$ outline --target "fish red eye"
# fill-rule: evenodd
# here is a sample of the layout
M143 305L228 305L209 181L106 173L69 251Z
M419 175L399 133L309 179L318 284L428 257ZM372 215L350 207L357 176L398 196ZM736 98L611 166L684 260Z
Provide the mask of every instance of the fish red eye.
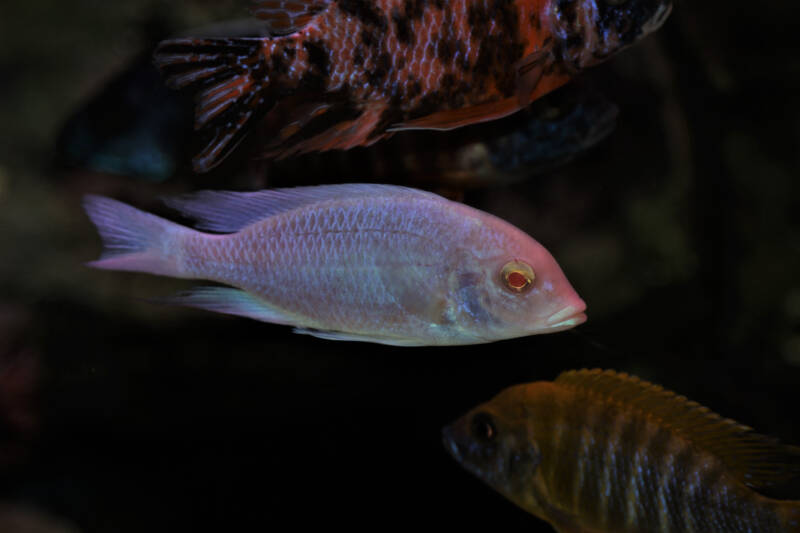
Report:
M503 267L502 274L502 278L503 282L508 289L516 293L522 293L531 287L535 279L535 274L532 268L526 263L519 261L513 261L508 263Z

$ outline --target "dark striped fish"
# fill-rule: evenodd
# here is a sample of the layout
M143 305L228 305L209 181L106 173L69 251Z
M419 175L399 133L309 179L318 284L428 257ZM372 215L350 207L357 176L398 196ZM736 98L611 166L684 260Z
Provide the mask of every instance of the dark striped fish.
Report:
M754 532L800 532L800 501L781 501L764 496L759 490L785 482L800 474L800 448L782 445L675 393L629 375L596 369L564 372L553 382L540 382L510 387L485 404L479 406L442 431L446 448L463 466L519 506L550 523L560 533L639 532Z
M208 140L205 147L193 160L195 171L206 172L220 163L254 128L269 132L269 140L262 150L266 158L282 158L300 154L371 145L401 130L448 130L507 117L567 82L580 71L610 57L661 27L672 9L672 0L290 0L255 0L253 12L270 28L271 38L182 38L163 41L156 50L155 60L172 88L186 88L197 93L196 129Z

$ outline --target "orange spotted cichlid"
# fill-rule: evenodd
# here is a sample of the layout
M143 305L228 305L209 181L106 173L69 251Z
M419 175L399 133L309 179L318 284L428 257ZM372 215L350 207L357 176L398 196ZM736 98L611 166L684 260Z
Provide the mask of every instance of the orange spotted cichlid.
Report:
M256 0L252 13L265 21L271 36L260 38L179 38L161 42L154 57L172 87L198 90L195 127L204 132L205 146L193 159L196 171L207 171L224 159L256 124L270 140L264 150L264 157L283 157L295 154L370 145L396 131L415 129L447 130L510 115L541 96L563 85L581 69L598 63L660 27L670 12L673 0Z
M353 340L405 346L473 344L568 329L585 321L584 305L549 252L531 237L499 218L427 192L397 186L350 184L238 193L207 191L170 200L166 203L199 222L198 228L215 232L206 233L185 227L108 198L88 196L83 205L107 246L104 255L90 266L107 269L145 272L180 278L204 279L235 286L199 288L175 299L178 303L274 323L292 325L300 332L334 340Z
M443 430L445 447L458 462L520 507L550 523L559 533L654 532L734 533L800 533L800 501L775 500L761 494L757 490L785 482L800 474L800 448L783 445L668 390L626 374L599 370L566 371L553 382L538 382L510 387L485 404L479 406Z

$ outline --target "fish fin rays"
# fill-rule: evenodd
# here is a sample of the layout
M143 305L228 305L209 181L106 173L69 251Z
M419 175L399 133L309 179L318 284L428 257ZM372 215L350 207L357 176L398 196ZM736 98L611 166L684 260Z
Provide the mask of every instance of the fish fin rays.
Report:
M158 301L162 303L179 305L197 308L219 313L250 318L258 321L288 325L297 321L278 309L242 290L224 287L208 287L197 287L170 297Z
M195 113L195 129L200 131L207 139L205 146L193 159L193 166L197 172L205 172L215 167L242 141L252 126L269 108L272 102L264 99L264 79L253 72L260 64L263 47L263 38L217 39L202 39L180 38L165 41L159 44L154 57L155 64L163 73L169 86L175 89L189 88L197 91L197 105Z
M743 483L755 489L773 486L789 481L800 476L800 448L781 444L775 439L757 433L752 429L733 420L724 418L705 407L662 387L623 373L585 369L563 373L554 381L559 385L583 391L595 396L599 396L637 410L657 420L699 448L714 455L723 462L731 474Z
M150 214L118 201L101 196L87 195L83 201L83 206L92 223L96 226L103 242L104 249L100 259L90 262L88 266L103 269L140 272L177 277L184 277L173 256L164 252L165 248L177 242L191 230L157 216Z
M404 346L408 347L425 345L422 341L410 339L396 338L386 336L363 334L349 333L333 331L327 331L304 328L295 328L293 331L298 334L308 335L326 340L360 342L369 342L395 346Z
M399 186L372 184L342 184L338 185L274 189L255 192L205 191L162 199L168 206L197 221L196 228L223 233L235 232L251 224L275 215L320 202L357 198L387 196L412 196L419 199L440 198L432 193Z
M387 131L394 132L412 130L429 130L446 131L474 124L491 121L508 116L518 111L522 108L517 98L507 98L499 101L486 103L474 106L451 110L438 112L413 120L396 124L390 127Z
M521 107L525 107L530 104L535 90L541 80L551 54L549 51L544 51L540 50L527 56L517 63L516 67L517 73L517 96L518 102Z
M251 14L265 22L271 34L277 36L290 34L302 29L321 12L325 11L330 4L330 0L252 0Z
M374 136L387 105L368 105L359 110L349 109L346 105L318 103L301 106L289 114L287 119L275 121L279 126L274 129L278 132L262 153L263 157L281 159L300 154L333 150L347 150L360 146L369 146L387 136L384 132ZM283 102L275 108L285 106ZM271 116L265 122L269 123Z

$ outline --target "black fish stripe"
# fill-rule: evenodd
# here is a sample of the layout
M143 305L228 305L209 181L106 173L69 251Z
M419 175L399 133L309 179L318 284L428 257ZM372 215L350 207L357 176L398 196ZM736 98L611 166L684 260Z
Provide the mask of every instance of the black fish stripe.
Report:
M631 463L631 474L626 478L625 495L625 525L623 529L633 530L639 527L642 521L643 493L641 488L642 474L647 468L647 450L654 435L655 427L643 422L632 437L632 449L630 457Z
M569 447L564 448L572 451L571 457L562 462L564 466L561 475L565 481L569 480L569 484L564 487L567 491L565 496L570 497L574 496L571 504L574 509L579 510L583 500L582 493L592 475L591 450L595 443L596 437L592 430L591 423L593 407L589 402L584 405L576 406L574 412L578 414L574 426L568 426L570 434L568 442Z
M591 466L589 459L594 442L594 438L590 428L583 427L579 432L580 436L576 450L575 456L576 460L576 478L573 484L572 492L571 507L572 511L576 513L580 513L581 499L581 492L586 485L587 480L591 478L590 466Z
M587 405L586 429L589 435L590 442L583 453L576 456L585 470L583 477L583 483L578 492L579 497L576 503L576 508L582 517L596 522L601 514L600 508L602 504L600 502L603 493L602 480L602 469L605 462L605 452L607 439L606 426L608 424L607 411L604 404L596 401L589 401Z
M696 521L696 529L700 531L716 531L721 530L722 525L718 518L718 509L715 500L713 491L718 481L723 476L723 470L721 465L715 462L711 464L704 462L702 468L698 471L699 475L698 488L692 497L691 507L694 511L694 517Z
M623 418L624 422L620 429L620 435L617 450L616 470L614 474L614 492L613 499L614 511L609 518L608 526L614 530L623 530L627 521L628 505L628 488L635 482L634 457L642 430L642 422L639 417L628 416Z
M662 475L662 485L667 506L666 511L668 518L669 531L688 531L689 527L683 512L682 502L684 501L689 469L691 469L693 453L689 444L678 437L673 437L670 461L666 463Z
M641 521L637 520L644 530L651 531L657 530L660 520L658 492L661 481L660 469L659 467L671 436L669 430L658 426L654 431L652 437L643 449L644 457L644 465L637 474L639 481L638 485L641 501Z
M615 413L608 425L608 437L606 447L606 455L602 478L603 490L603 504L601 516L601 522L609 528L624 521L624 492L620 476L621 465L626 462L625 456L621 454L621 442L623 432L632 418L629 413L614 409Z
M554 466L550 486L559 502L572 502L573 486L576 481L578 469L586 467L583 463L586 459L581 455L579 450L581 435L585 430L588 434L588 411L589 405L582 405L578 403L572 403L563 407L558 420L561 425L557 432L558 437L554 451Z

